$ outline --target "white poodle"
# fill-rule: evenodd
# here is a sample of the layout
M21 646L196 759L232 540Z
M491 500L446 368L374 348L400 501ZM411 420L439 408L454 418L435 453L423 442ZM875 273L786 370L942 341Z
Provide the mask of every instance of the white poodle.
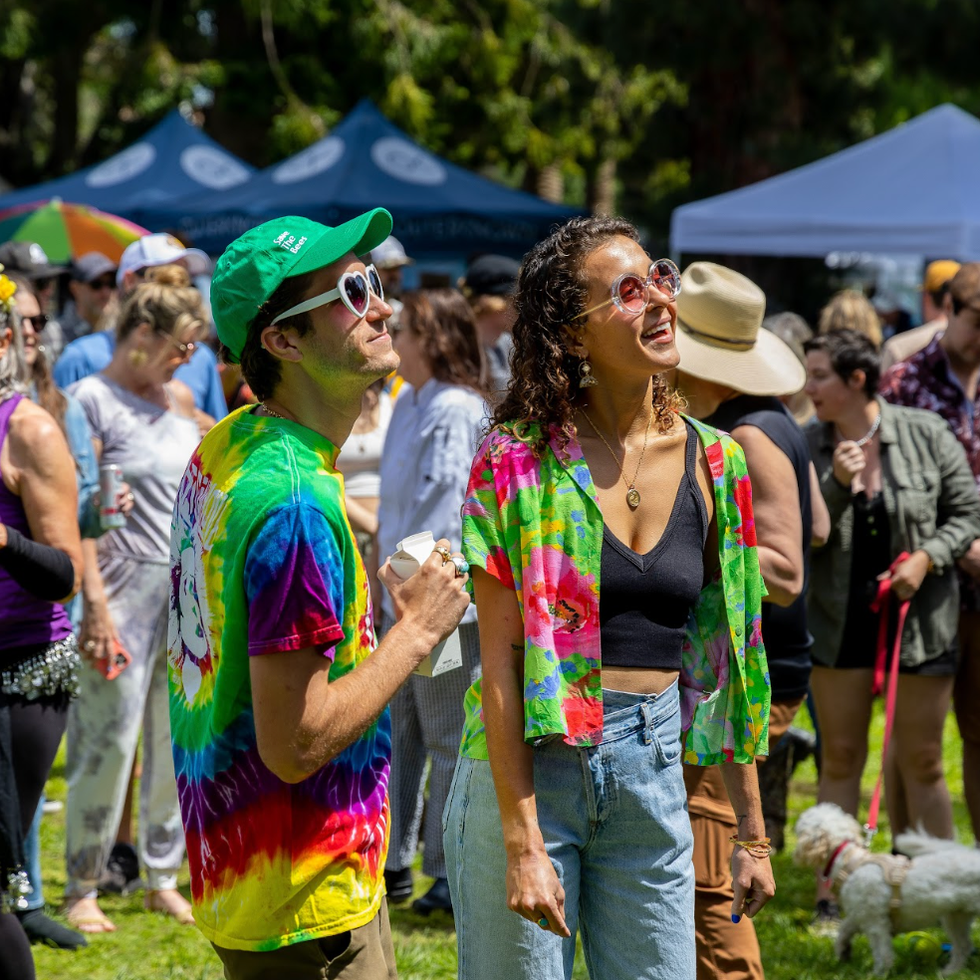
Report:
M951 960L943 973L952 973L964 967L971 952L970 924L980 913L980 850L912 831L896 836L895 845L900 855L872 854L865 847L861 824L834 804L823 803L806 810L796 822L797 843L793 858L797 864L811 867L834 882L844 913L834 949L841 962L849 958L852 937L863 931L871 944L876 974L885 975L893 964L892 935L942 924L952 944Z

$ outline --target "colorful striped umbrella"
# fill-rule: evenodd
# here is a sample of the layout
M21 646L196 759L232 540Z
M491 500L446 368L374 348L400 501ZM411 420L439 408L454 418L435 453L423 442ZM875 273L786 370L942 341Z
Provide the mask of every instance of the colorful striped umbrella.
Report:
M150 233L146 229L123 218L80 204L64 203L58 197L47 201L21 205L0 211L0 242L7 241L36 242L43 248L50 262L62 265L88 252L99 251L118 263L124 248L133 241Z

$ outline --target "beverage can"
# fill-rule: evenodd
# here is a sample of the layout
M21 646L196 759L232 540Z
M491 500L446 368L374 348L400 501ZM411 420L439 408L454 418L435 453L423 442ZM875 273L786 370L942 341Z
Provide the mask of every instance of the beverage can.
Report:
M119 493L123 482L123 476L121 467L115 464L105 464L100 467L100 514L101 526L106 530L126 526L126 517L120 510L118 504Z

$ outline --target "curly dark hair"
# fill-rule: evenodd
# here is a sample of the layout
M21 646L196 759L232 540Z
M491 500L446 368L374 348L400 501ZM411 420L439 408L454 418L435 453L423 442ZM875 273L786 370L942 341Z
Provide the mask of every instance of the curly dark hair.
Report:
M864 393L872 399L877 391L880 377L881 356L873 341L865 334L853 329L845 328L818 335L804 344L805 353L821 351L827 354L833 370L846 383L857 369L865 373Z
M587 285L581 271L586 257L614 237L623 236L639 242L638 230L626 220L601 215L572 218L527 252L522 264L514 297L516 311L511 358L511 380L503 400L494 412L492 424L521 438L529 424L538 423L542 431L530 445L535 457L542 457L552 436L556 434L563 449L572 434L574 410L585 403L585 394L579 383L582 359L570 350L568 330L574 330L575 317L586 309ZM682 401L661 376L653 376L653 408L660 433L671 430Z
M485 364L481 347L478 341L473 313L464 295L458 290L444 288L440 289L422 289L405 293L401 298L404 307L399 317L402 329L407 329L418 338L420 347L434 378L447 383L466 386L485 397L487 393Z

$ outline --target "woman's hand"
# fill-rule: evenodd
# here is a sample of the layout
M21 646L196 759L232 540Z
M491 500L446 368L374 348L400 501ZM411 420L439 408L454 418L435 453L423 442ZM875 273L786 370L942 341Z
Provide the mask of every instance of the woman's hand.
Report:
M751 918L772 898L775 892L774 877L769 857L756 857L740 846L735 846L731 863L734 897L732 908L733 922L737 922L743 914Z
M918 591L929 569L930 557L923 551L919 550L914 552L909 558L898 566L894 574L887 571L878 576L879 581L890 580L890 588L902 602L910 600Z
M959 568L974 579L980 581L980 539L976 539L971 544L969 550L956 562Z
M866 468L866 459L862 448L853 441L842 441L835 449L833 455L833 476L842 486L849 487L856 476Z
M563 937L570 937L570 932L565 922L564 911L565 893L554 867L543 846L539 849L514 857L508 856L506 880L507 904L510 909L544 929ZM547 927L541 924L547 919Z
M111 655L114 641L118 637L104 596L91 598L86 595L83 605L83 616L79 634L79 648L82 656L91 666L101 670L101 663Z

